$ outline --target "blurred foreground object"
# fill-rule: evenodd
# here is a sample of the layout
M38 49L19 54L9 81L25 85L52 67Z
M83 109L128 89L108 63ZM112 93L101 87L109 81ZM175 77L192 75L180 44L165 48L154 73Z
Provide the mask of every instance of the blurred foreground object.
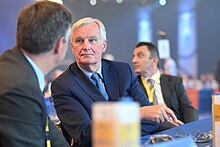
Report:
M220 145L220 93L219 93L215 95L212 95L212 117L213 121L212 119L213 123L213 137L214 135L213 146L215 147L219 147Z
M139 107L138 103L134 102L113 102L111 103L101 102L99 103L94 103L92 116L93 116L93 133L92 137L93 141L93 147L120 147L124 146L129 147L139 147L140 143L139 144L140 134L140 120Z

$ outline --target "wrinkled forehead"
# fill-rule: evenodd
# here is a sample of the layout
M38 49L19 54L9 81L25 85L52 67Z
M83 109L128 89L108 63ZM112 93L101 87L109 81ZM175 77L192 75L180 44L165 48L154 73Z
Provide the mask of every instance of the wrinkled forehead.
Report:
M73 31L72 36L72 38L78 38L76 37L85 38L95 37L100 38L101 35L100 30L97 24L96 23L92 23L90 24L86 24L82 25Z

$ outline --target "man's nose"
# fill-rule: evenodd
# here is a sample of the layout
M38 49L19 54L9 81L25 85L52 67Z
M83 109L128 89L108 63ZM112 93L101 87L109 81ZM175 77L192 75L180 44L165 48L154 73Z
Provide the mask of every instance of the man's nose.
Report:
M91 44L90 43L87 39L85 39L82 45L83 45L83 49L90 49Z
M136 59L135 55L132 59L132 62L133 64L136 63Z

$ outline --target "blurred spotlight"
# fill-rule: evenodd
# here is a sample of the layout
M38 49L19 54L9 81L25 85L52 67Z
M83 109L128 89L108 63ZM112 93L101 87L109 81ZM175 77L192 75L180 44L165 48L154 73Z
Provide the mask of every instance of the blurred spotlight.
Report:
M55 2L61 4L63 4L63 1L61 0L47 0L50 1ZM45 1L43 0L36 0L39 1Z
M166 5L167 1L165 0L159 0L159 4L162 6Z
M123 0L117 0L115 1L119 4L123 2Z
M90 4L94 6L95 5L97 4L97 0L90 0Z

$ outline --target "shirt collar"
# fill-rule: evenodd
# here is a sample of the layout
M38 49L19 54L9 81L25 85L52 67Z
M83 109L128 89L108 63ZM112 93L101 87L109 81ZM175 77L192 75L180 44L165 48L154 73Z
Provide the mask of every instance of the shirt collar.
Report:
M158 76L160 73L160 71L158 69L157 72L150 77L148 77L147 76L146 81L149 79L153 79L154 83L156 81ZM157 83L160 83L160 81L159 79Z
M37 76L38 81L39 85L40 88L42 92L43 92L45 85L44 74L43 73L37 65L38 64L33 63L35 62L25 54L23 53L26 58L29 62L33 68Z
M94 72L90 72L80 67L79 67L88 78L92 78L91 77L93 73ZM101 76L102 79L103 77L101 72L102 66L102 65L101 63L99 68L98 68L96 72Z

